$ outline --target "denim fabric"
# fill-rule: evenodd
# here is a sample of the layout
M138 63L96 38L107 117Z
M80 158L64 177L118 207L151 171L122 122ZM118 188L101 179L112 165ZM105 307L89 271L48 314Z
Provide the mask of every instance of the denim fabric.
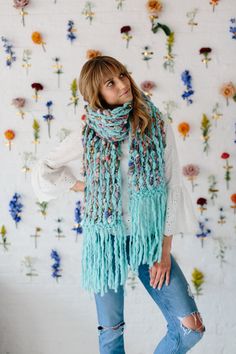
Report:
M202 337L205 331L205 326L202 332L190 329L183 325L181 320L185 317L199 312L189 285L184 275L171 253L171 265L170 282L167 287L164 282L161 289L153 288L150 284L149 268L147 264L143 264L139 266L138 276L144 286L163 314L167 322L167 330L166 334L157 345L153 353L156 354L183 354L188 352ZM116 293L112 288L102 296L98 293L94 294L96 305L98 321L98 333L100 354L125 354L124 343L124 337L123 335L125 326L124 317L124 289L121 285ZM129 238L127 238L127 251L129 246Z

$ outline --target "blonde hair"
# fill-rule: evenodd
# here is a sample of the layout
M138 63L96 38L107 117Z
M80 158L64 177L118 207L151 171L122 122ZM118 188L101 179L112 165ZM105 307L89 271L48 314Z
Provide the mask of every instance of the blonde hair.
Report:
M83 66L81 70L78 82L79 90L85 101L87 101L92 109L103 109L107 108L106 103L103 99L100 93L100 87L101 83L106 75L123 73L130 80L131 88L133 96L133 108L131 117L131 121L132 133L136 132L137 128L140 128L142 134L145 133L146 127L150 132L151 126L151 117L148 112L148 108L144 98L142 97L142 93L128 72L125 66L113 57L107 56L98 56L88 60Z

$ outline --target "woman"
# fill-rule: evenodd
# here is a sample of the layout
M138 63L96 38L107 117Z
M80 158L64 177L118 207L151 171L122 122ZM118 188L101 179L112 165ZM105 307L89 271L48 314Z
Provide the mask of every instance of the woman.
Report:
M141 92L124 66L114 58L107 56L100 56L86 61L81 71L79 81L79 89L86 103L86 123L82 131L83 153L83 166L84 182L75 178L65 163L80 157L78 149L78 134L73 135L67 139L45 159L40 161L33 172L33 184L36 194L43 199L49 200L54 198L67 188L77 191L84 191L84 209L83 220L82 285L85 289L94 293L97 309L100 353L105 354L125 353L123 334L125 324L123 315L124 299L124 286L130 269L135 272L165 317L168 323L168 329L165 336L156 347L154 354L185 353L201 339L205 329L189 285L171 252L172 234L181 232L180 222L194 221L191 205L186 191L181 182L176 148L171 127L163 118L157 107Z

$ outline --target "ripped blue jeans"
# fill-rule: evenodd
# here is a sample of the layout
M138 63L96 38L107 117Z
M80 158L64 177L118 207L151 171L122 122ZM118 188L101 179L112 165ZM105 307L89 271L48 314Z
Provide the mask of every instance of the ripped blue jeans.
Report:
M183 354L188 352L202 337L205 331L205 326L203 325L202 318L197 308L190 286L187 281L177 262L171 253L171 262L170 281L167 287L164 281L161 289L153 288L150 284L149 266L146 263L139 266L138 276L144 286L152 298L163 314L167 322L167 331L165 335L157 345L153 353L156 354ZM125 326L124 317L124 289L121 285L116 293L112 288L102 296L98 293L94 294L96 305L98 321L98 330L100 354L125 354L124 343L124 339L123 335ZM187 317L193 317L194 322L198 320L198 325L194 326L183 324L183 320ZM127 240L127 248L128 246L128 238Z

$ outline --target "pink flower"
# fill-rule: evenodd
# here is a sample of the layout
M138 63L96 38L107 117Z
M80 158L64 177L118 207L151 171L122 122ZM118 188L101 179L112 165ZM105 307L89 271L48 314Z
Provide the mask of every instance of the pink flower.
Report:
M144 91L148 92L152 90L152 89L156 87L156 85L153 81L145 80L147 81L143 81L141 84L141 89Z
M14 4L13 6L17 9L23 8L24 7L28 5L29 4L29 0L13 0Z
M187 164L189 165L185 165L182 170L183 171L183 175L189 177L197 176L199 174L200 170L198 166L193 164Z
M20 108L24 107L25 103L25 99L20 97L16 98L12 100L12 106L13 104L16 108Z

